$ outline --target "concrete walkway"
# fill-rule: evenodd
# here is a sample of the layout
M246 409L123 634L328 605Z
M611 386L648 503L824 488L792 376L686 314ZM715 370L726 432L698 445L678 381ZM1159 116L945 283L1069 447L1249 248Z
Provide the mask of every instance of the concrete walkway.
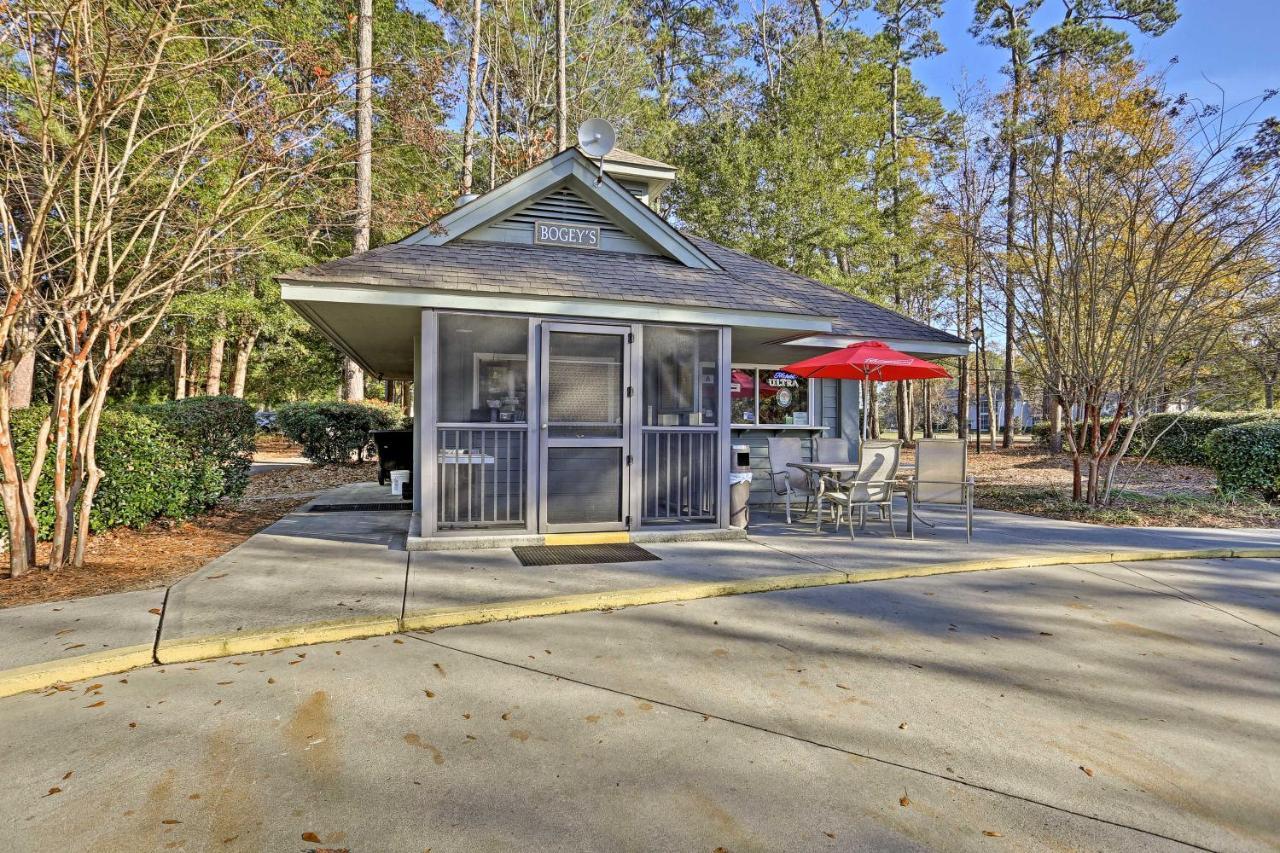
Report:
M1280 782L1280 560L1233 560L1049 567L792 590L456 628L146 669L74 687L0 699L0 748L9 782L0 791L0 836L23 853L160 850L273 851L687 850L888 851L946 850L1273 851L1280 848L1276 803Z
M310 506L390 501L388 489L362 483L331 490L169 588L1 610L0 695L49 684L56 667L86 655L128 651L118 670L145 663L151 645L157 662L170 663L421 628L784 588L848 582L888 576L885 571L935 573L963 560L966 570L1072 562L1100 563L1173 551L1280 548L1280 530L1206 530L1171 528L1109 528L987 511L976 512L974 542L967 545L958 513L930 512L936 528L918 527L916 541L889 537L887 525L874 521L850 543L846 531L814 533L811 523L785 524L760 512L747 540L646 545L661 560L623 564L523 567L509 549L410 553L403 549L410 516L407 511L309 512ZM4 674L29 669L16 680Z

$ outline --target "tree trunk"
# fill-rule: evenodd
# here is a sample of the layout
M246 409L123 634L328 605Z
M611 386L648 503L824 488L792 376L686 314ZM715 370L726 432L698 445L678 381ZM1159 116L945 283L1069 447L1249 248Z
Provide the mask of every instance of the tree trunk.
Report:
M257 332L242 332L238 339L235 357L232 382L231 395L238 398L244 397L248 366L249 366L251 354L256 343Z
M1008 155L1005 260L1005 356L1003 414L1004 420L1002 446L1010 449L1013 444L1014 370L1016 310L1015 305L1015 279L1012 261L1015 255L1018 176L1018 125L1020 118L1023 67L1017 40L1017 20L1014 11L1010 6L1008 13L1011 49L1011 70L1013 81L1008 129Z
M354 253L369 251L371 235L372 82L373 0L359 0L356 95L357 99L356 215L353 242ZM358 402L364 400L364 375L359 365L349 358L343 361L342 398L348 402Z
M3 502L9 550L9 576L16 578L26 573L31 567L27 542L27 513L22 494L22 481L14 447L11 440L12 434L10 416L9 394L7 389L0 387L0 498Z
M205 395L210 396L218 396L221 392L221 376L225 352L226 336L225 332L226 322L225 316L220 314L217 319L217 330L214 334L210 348L208 366L208 372L205 385Z
M921 382L921 396L923 413L922 416L922 430L924 438L929 439L934 438L933 427L933 420L931 412L931 384L928 379Z
M826 42L826 23L822 9L821 0L810 0L811 9L814 17L817 41L819 48L825 48Z
M1264 407L1268 410L1274 409L1274 387L1275 385L1274 380L1264 381Z
M564 151L568 147L567 114L567 86L566 75L567 43L565 0L556 0L556 119L558 151Z
M36 355L34 350L23 353L20 357L9 380L9 403L10 409L15 411L27 408L31 405L33 390Z
M182 329L179 334L178 342L174 355L174 379L175 383L174 400L186 399L188 392L188 343L186 330Z
M468 62L468 81L466 99L466 109L463 130L463 156L461 186L461 193L466 194L472 192L476 133L475 129L479 97L479 85L478 74L481 34L482 0L472 0L472 26L470 52Z

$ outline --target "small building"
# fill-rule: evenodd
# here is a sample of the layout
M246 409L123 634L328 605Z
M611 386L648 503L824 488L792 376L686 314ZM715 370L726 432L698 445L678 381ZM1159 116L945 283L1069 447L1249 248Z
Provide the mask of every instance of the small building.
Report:
M452 211L397 243L280 276L284 299L371 375L415 381L415 519L410 548L457 547L478 536L508 535L511 542L554 541L558 533L663 531L692 535L726 528L730 446L750 445L758 490L768 491L767 436L843 436L854 454L860 429L858 383L804 380L780 370L780 365L869 338L929 358L964 355L969 345L959 337L677 229L654 210L658 196L677 177L673 166L617 150L599 164L571 148Z

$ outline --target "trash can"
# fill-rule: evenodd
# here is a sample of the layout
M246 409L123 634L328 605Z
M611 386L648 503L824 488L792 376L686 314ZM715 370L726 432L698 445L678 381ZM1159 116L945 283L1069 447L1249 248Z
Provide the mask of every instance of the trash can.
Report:
M733 445L732 450L732 462L729 475L730 487L730 526L737 528L747 528L749 521L749 502L752 480L750 461L750 448L746 445Z

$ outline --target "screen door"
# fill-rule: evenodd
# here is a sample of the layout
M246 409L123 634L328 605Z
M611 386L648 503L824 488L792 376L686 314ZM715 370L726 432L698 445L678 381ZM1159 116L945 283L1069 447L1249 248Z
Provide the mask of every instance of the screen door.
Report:
M541 531L546 532L623 530L628 526L627 475L629 455L629 329L619 327L545 323L542 328L541 393Z

